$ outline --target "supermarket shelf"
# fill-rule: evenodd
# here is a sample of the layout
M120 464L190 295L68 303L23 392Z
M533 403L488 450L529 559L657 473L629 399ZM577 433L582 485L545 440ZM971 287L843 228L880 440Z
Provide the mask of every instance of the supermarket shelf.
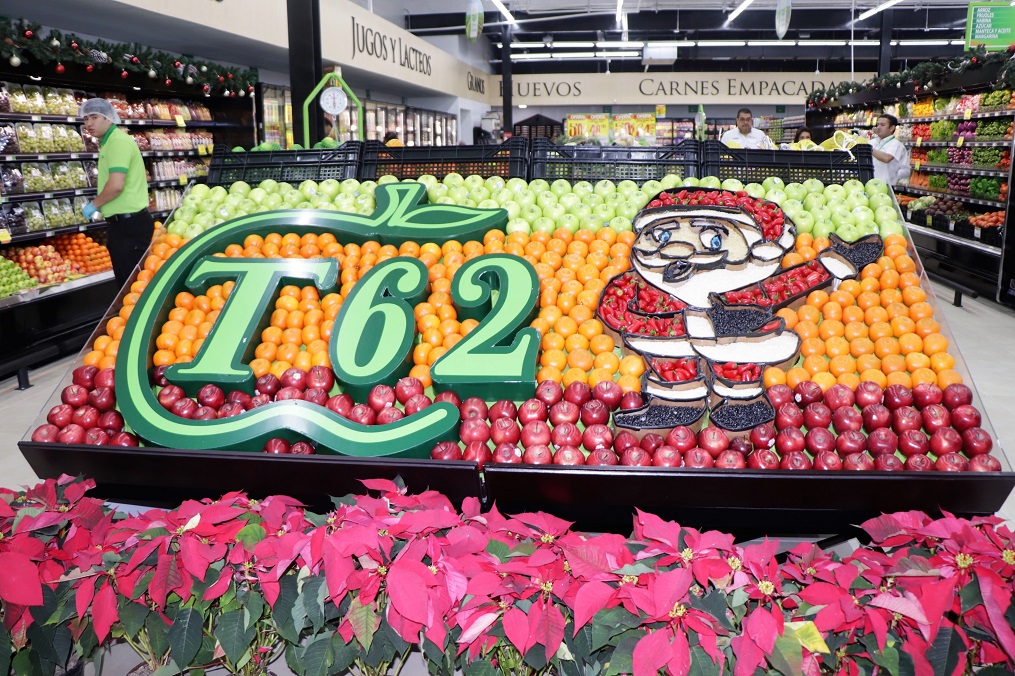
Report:
M113 272L111 270L89 275L63 283L49 285L21 291L0 300L0 310L52 297L109 281L113 280Z
M919 168L913 165L914 170L923 172L942 173L950 173L977 176L1004 177L1008 177L1008 171L999 169L986 169L960 166L956 165L943 165L937 164L921 163Z
M15 234L11 236L11 244L15 243L43 239L47 239L54 236L69 233L91 231L100 229L104 229L108 224L104 221L80 224L59 228L40 230L23 233Z
M202 153L196 150L173 150L171 151L141 151L142 157L186 157L202 155ZM212 155L210 150L203 154L203 155L208 156Z
M952 234L943 232L926 227L907 222L906 227L913 232L937 239L968 247L974 249L991 256L1000 259L1002 253L1000 247L993 246L965 238L959 237Z
M872 129L875 125L868 124L852 123L837 123L831 126L837 129L852 128Z
M5 162L24 162L47 161L74 160L94 160L98 158L98 153L82 152L40 153L24 153L4 155L0 155L0 159Z
M32 122L55 123L82 123L83 119L76 116L21 113L0 113L0 122Z
M155 219L163 219L167 217L172 213L173 209L165 209L167 210L154 211L150 211L151 216Z
M204 179L206 176L186 177L181 177L183 176L172 179L154 180L148 182L149 186L154 188L178 186L184 186L191 181L194 180ZM180 178L187 178L186 182L181 182Z
M245 126L239 123L192 120L185 120L184 127L203 128L239 128ZM137 126L168 127L180 127L174 120L123 120L121 124L128 127Z
M976 198L943 190L933 190L903 185L897 185L894 190L898 191L940 197L952 198L969 203L976 204L998 208L1006 208L1006 202Z
M964 141L962 145L972 147L1010 147L1012 143L1012 138L1007 140L971 141ZM915 147L941 147L958 146L957 140L949 141L924 141L918 145L915 141L902 141L904 145Z
M895 186L895 191L942 197L952 198L969 203L993 207L999 209L1006 208L1007 204L1006 202L968 197L963 195L946 191L939 191L913 187L899 184Z
M963 120L984 119L1002 117L1011 117L1015 116L1015 109L1008 109L1010 110L974 112L968 118L965 113L959 114L933 115L935 116L902 118L898 119L900 123L924 123L945 120Z
M34 201L46 199L61 198L68 198L85 195L94 195L96 192L96 188L89 187L81 188L17 194L4 194L0 199L0 204L5 203L13 202Z
M54 123L70 123L79 124L83 123L83 119L76 116L28 114L24 113L0 113L0 122L31 122ZM175 127L179 126L175 120L162 120L136 119L134 120L122 120L121 124L125 126L146 126ZM184 120L186 127L198 127L237 128L245 126L239 123L193 120Z

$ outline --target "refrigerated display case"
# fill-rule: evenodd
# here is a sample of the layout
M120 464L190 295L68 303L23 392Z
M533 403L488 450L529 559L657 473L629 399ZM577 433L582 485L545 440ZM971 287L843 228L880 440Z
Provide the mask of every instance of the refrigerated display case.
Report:
M409 146L420 145L419 141L418 132L420 125L420 111L412 109L407 109L405 117L405 129L403 141Z
M338 115L338 126L336 140L342 143L349 141L358 140L357 134L358 114L356 107L351 106Z
M289 87L268 85L263 85L261 96L262 105L261 116L262 124L260 141L274 142L286 148L294 144L294 133L292 119L292 110L291 91Z

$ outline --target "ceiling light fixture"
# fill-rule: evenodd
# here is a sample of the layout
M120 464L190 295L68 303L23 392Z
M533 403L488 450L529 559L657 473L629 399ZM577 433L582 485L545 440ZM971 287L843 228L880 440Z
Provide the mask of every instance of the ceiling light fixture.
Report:
M855 22L860 22L877 14L884 10L902 2L904 0L888 0L873 8L862 13L856 18Z
M965 44L965 40L961 39L957 40L951 40L950 43L952 45L963 45ZM1015 0L1012 1L1015 2Z
M800 40L797 46L804 47L814 47L825 46L829 47L846 46L846 40Z
M542 60L548 60L553 56L548 53L539 53L537 54L512 54L511 59L513 61Z
M902 40L897 43L902 46L947 46L950 42L947 40Z
M641 58L641 52L635 51L600 51L595 53L596 58L601 58L612 59L619 58Z
M627 37L627 33L629 29L628 18L628 13L623 13L621 21L621 28L624 33L624 37Z
M623 0L617 0L616 13L616 23L620 23L622 19L622 14Z
M596 43L589 41L568 41L562 42L558 41L554 41L553 46L556 48L580 48L588 49L594 47Z
M541 48L549 46L545 42L539 41L541 42L512 42L511 45L512 49L520 49Z
M592 59L596 57L596 52L589 52L583 51L581 52L556 52L552 54L552 58L556 60L581 59Z
M506 6L502 0L492 0L494 4L498 10L510 24L515 25L518 23Z
M742 47L746 45L746 41L726 40L707 40L703 41L697 41L697 47Z
M734 20L750 5L755 1L753 0L743 0L739 6L730 14L726 21L727 24L731 23ZM900 1L902 0L895 0Z
M657 47L661 48L668 47L694 47L696 43L690 40L685 40L681 41L651 41L646 43L647 48Z
M787 41L785 40L758 40L752 41L750 40L746 42L748 46L757 47L792 47L796 45L796 42L792 40Z
M645 44L641 41L595 41L595 47L600 49L605 48L618 48L625 49L642 48Z
M864 40L849 40L848 45L852 47L875 47L880 46L880 42L876 41Z

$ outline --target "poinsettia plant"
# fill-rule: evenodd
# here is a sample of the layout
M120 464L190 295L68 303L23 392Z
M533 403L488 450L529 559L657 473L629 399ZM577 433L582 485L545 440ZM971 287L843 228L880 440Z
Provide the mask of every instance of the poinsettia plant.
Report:
M297 674L394 673L413 651L420 651L431 673L502 674L756 674L993 674L1009 674L1015 667L1015 544L1012 532L996 517L965 519L912 512L885 515L862 524L872 543L843 558L807 543L783 553L771 539L741 546L729 534L691 529L638 510L631 537L575 532L570 523L544 513L505 515L470 498L458 509L438 492L410 495L398 481L364 481L371 494L336 499L333 511L318 516L284 495L254 501L241 493L130 515L114 512L87 494L93 482L64 476L19 493L0 489L0 674L51 674L77 659L100 659L103 647L124 640L155 673L199 673L216 666L236 674L261 674L280 655Z

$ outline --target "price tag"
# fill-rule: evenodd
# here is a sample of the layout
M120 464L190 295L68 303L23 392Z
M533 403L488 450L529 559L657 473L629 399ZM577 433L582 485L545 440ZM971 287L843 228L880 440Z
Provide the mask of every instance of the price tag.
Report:
M949 232L954 232L955 225L954 221L949 221L948 226L949 224Z
M65 120L69 123L73 123L77 122L77 118L76 117L68 116Z
M982 231L980 227L974 227L974 237L977 239L981 239L981 237Z
M914 166L916 171L919 171L921 167L921 161L917 160Z
M176 114L174 120L175 118L176 125L179 127L185 127L186 123L182 115L180 114Z
M87 230L87 226L85 225L81 225L78 227L78 231L80 232L84 232Z
M179 176L179 184L182 186L186 186L188 182L188 177L184 175L180 175L182 176Z
M38 115L32 115L30 120L34 122L38 122L42 121L42 117Z
M917 137L916 142L916 146L919 147L922 145L922 137Z
M200 144L197 148L198 153L201 157L207 155L207 150L206 146Z
M961 147L964 145L965 137L963 136L959 136L956 143L957 147Z
M933 222L933 218L932 215L927 215L926 218L926 223L927 227L932 227Z
M207 147L207 152L210 156L213 152L214 146L213 142L212 144L207 144L206 149Z
M972 110L968 109L964 112L963 119L966 120L970 120L972 116Z
M71 153L70 155L70 159L78 159L78 154L76 153Z
M6 244L10 243L12 239L10 232L7 228L0 228L0 244Z

